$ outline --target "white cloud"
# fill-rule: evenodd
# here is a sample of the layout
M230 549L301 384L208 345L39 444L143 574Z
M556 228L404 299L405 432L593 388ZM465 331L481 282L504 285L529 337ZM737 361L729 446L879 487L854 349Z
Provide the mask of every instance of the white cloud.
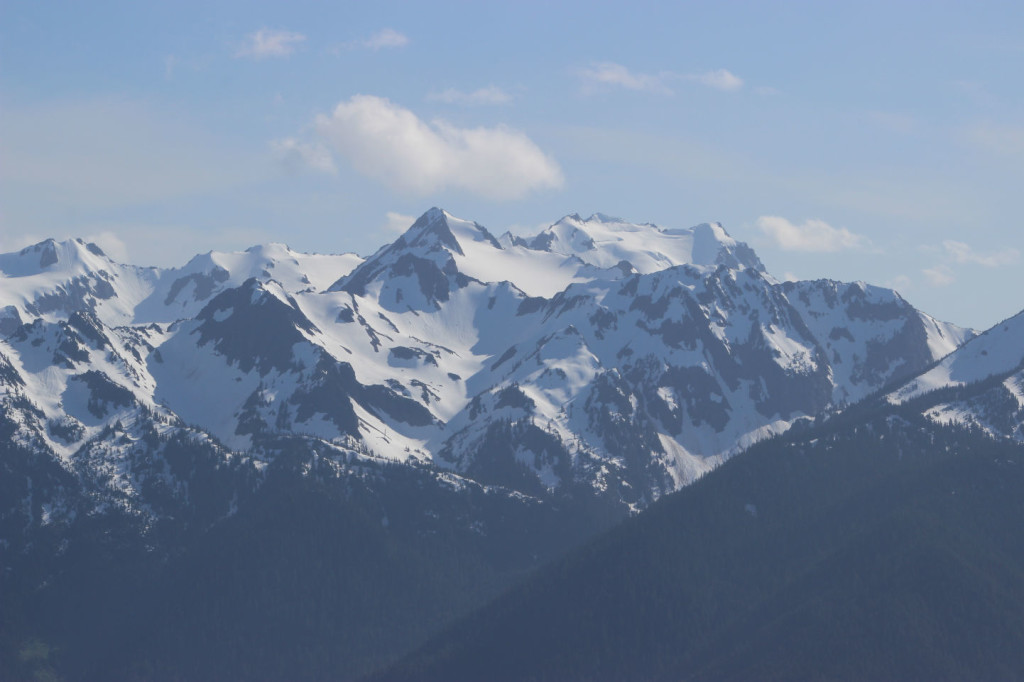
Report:
M383 228L386 232L397 233L404 233L416 220L415 216L388 211L386 214Z
M699 74L690 74L685 77L689 80L695 81L712 88L725 91L733 91L741 89L745 81L725 69L717 69Z
M1018 260L1020 254L1017 249L1009 248L997 252L981 253L974 251L968 244L953 240L946 240L941 243L947 255L955 262L959 264L975 264L991 268L1012 264Z
M853 249L862 249L867 247L869 241L864 237L851 232L845 228L834 228L822 220L810 219L799 225L795 224L784 218L776 216L762 216L757 219L757 226L782 249L788 251L831 252Z
M949 285L956 281L952 271L946 265L939 265L933 268L923 269L922 272L932 286L940 287Z
M459 128L441 120L426 123L409 110L394 104L389 99L368 95L356 95L340 103L330 115L320 115L315 120L314 129L334 152L346 158L358 172L383 182L400 191L423 195L449 188L461 189L493 199L511 199L520 197L533 190L562 187L564 179L558 164L523 133L504 126L492 128Z
M912 288L913 283L910 277L900 274L902 275L897 275L884 283L885 286L900 292L904 292Z
M245 42L235 53L235 57L248 57L256 59L271 57L282 57L287 56L293 52L297 46L306 40L306 36L300 33L283 30L274 30L263 28L247 36Z
M982 253L974 251L968 244L954 240L944 240L940 246L922 246L920 250L938 257L943 261L933 267L922 270L928 281L933 286L939 287L948 285L956 281L956 275L953 266L970 265L978 265L988 268L994 268L1010 265L1018 261L1020 254L1018 250L1013 248L1007 248L1000 251Z
M330 152L323 144L303 142L295 138L286 138L271 142L271 147L281 163L290 170L306 168L330 174L336 174L337 170Z
M668 84L673 81L680 80L696 82L715 89L726 91L734 91L742 88L744 81L724 68L697 74L682 74L669 71L662 71L656 74L637 73L620 64L609 62L592 63L588 68L578 70L578 75L583 79L585 92L592 92L604 86L615 86L631 90L664 94L674 93Z
M107 230L96 234L92 234L85 237L84 241L88 243L94 243L98 246L113 260L117 262L124 263L129 262L129 250L125 242L112 231Z
M386 48L396 48L405 46L410 43L410 39L404 34L389 28L385 28L374 33L368 37L344 43L340 47L348 49L365 49L378 50ZM337 51L338 47L333 49Z
M505 104L512 100L512 96L502 89L493 85L491 85L468 93L450 88L438 93L431 93L426 97L430 100L456 104L489 105Z
M610 62L594 63L589 67L579 71L579 75L583 79L585 90L593 90L600 86L617 86L632 90L668 94L672 92L666 85L666 81L672 78L672 74L666 72L659 74L645 74L632 72L625 66Z

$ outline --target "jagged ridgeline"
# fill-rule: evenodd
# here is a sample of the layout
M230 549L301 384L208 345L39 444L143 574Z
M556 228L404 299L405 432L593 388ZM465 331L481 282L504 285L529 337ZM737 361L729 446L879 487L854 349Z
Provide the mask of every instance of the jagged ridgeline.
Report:
M162 270L114 263L95 244L51 241L0 257L1 396L18 438L91 479L137 513L149 513L135 474L138 457L158 457L140 438L145 431L194 433L263 468L273 457L271 444L284 436L304 439L333 453L424 466L534 495L599 495L635 510L684 485L749 444L913 376L974 335L917 311L891 290L829 281L779 282L766 272L754 252L713 223L680 230L632 224L606 216L568 216L534 237L494 236L483 227L431 208L398 239L368 258L298 254L279 244L197 256L181 268Z
M0 257L0 432L2 443L0 538L6 559L3 653L20 672L90 670L94 678L135 677L223 678L352 677L398 655L566 547L686 486L750 445L871 396L939 421L958 420L1017 437L1020 358L1012 359L1013 322L997 355L987 338L916 311L894 291L858 283L777 281L749 248L716 223L671 230L604 216L567 216L534 236L494 235L480 225L431 208L400 237L371 256L300 254L278 244L197 256L180 268L160 269L116 263L92 243L47 241ZM136 641L137 658L120 660L108 642ZM323 583L342 586L315 608ZM410 587L401 599L387 597L399 582ZM213 578L203 570L216 564L230 573ZM202 622L236 625L209 631Z

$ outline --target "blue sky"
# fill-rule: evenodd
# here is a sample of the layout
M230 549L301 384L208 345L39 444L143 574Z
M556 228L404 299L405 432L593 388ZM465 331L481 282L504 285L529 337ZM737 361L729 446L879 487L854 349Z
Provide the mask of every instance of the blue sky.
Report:
M178 265L194 253L277 240L304 251L371 253L433 204L498 231L532 232L568 213L601 212L676 228L717 219L736 237L751 243L776 277L856 279L894 287L919 308L955 323L984 328L1024 308L1020 192L1024 184L1024 6L1020 3L591 3L497 3L19 2L0 3L0 250L7 251L48 236L90 236L119 257L141 264Z

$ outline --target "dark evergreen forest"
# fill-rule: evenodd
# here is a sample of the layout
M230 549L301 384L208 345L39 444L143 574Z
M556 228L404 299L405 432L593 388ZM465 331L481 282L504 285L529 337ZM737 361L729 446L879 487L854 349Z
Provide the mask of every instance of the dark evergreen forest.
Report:
M481 605L538 566L622 517L612 507L543 503L476 486L452 485L407 466L369 466L341 477L327 467L319 471L309 453L297 446L292 454L281 452L263 484L243 494L237 512L219 521L210 516L143 529L137 517L115 512L83 517L70 527L46 528L27 546L5 554L0 621L0 679L133 680L352 680L409 651L456 618ZM31 470L37 481L44 479L38 468L51 465L54 485L75 483L50 461L9 444L2 454L11 482ZM220 510L217 477L244 482L245 472L200 471L212 486L196 490L195 506ZM190 466L202 467L205 456L194 451Z
M69 528L53 528L4 551L0 624L0 678L15 680L479 680L1020 679L1024 672L1024 450L968 429L935 425L906 408L858 407L755 446L692 485L622 523L614 508L569 497L542 503L479 487L447 484L412 467L377 465L339 476L301 447L283 453L258 487L246 466L212 466L211 454L183 447L172 456L197 474L191 518L165 527L141 528L138 517L113 512L83 517ZM75 479L44 458L10 443L3 445L3 495L21 495L17 482L27 477L72 491ZM223 519L226 488L238 509Z
M900 679L913 680L1020 679L1024 673L1024 454L1019 445L996 441L970 430L948 428L888 413L865 417L860 423L848 418L757 445L694 484L542 570L375 680L682 680Z

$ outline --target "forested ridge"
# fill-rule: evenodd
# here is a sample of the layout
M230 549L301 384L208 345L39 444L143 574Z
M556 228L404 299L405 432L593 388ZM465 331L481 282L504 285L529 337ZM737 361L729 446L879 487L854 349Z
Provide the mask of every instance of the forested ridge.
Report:
M878 413L862 423L809 429L757 445L690 486L547 568L467 619L376 680L937 679L1020 679L1024 668L1024 535L1019 528L1024 508L1024 458L1020 447L973 431Z

